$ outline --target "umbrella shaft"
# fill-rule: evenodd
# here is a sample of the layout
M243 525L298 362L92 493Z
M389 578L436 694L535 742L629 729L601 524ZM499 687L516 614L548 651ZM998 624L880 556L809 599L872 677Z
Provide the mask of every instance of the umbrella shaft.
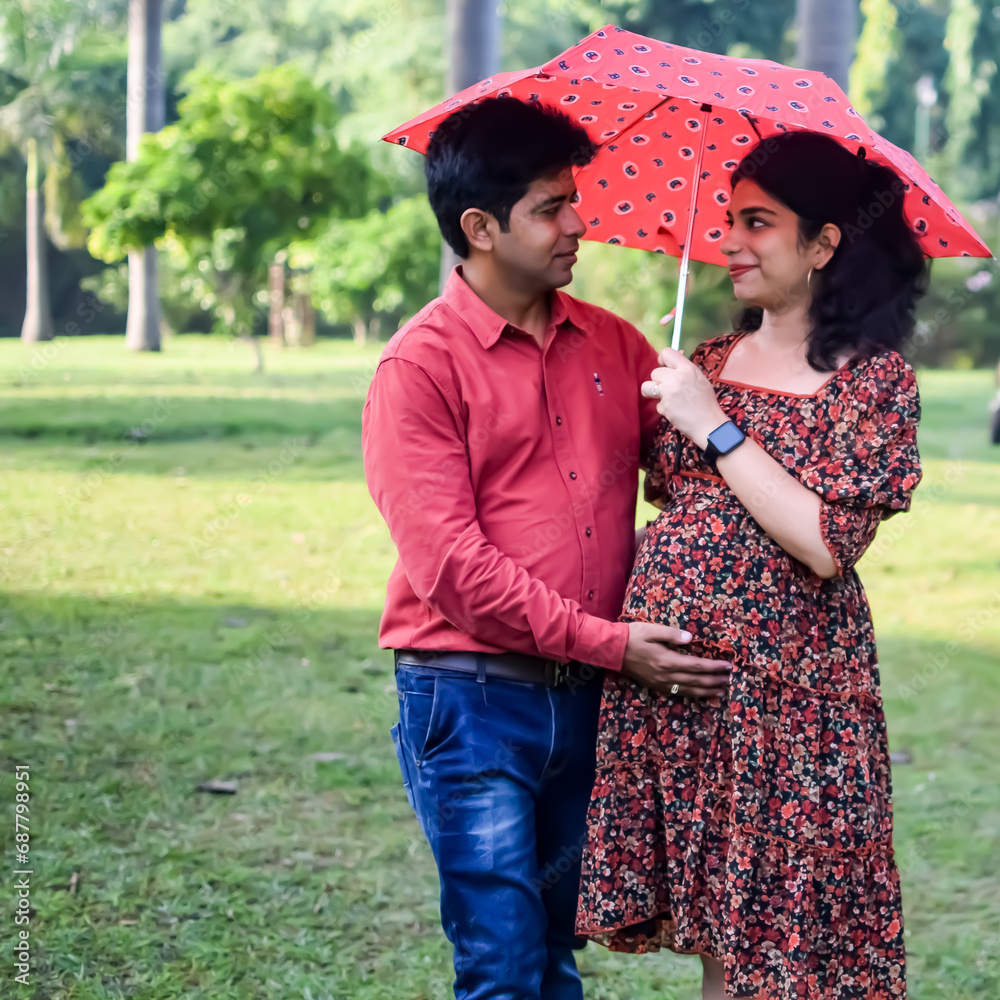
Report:
M689 270L691 245L694 233L694 226L708 129L709 115L712 109L710 105L703 104L701 109L703 114L701 133L685 240L680 267L676 311L671 345L676 351L680 346L684 308Z

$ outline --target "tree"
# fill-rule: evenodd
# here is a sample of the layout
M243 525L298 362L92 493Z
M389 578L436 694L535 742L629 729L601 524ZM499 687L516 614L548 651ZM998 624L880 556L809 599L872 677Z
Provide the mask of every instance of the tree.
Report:
M128 39L127 160L135 160L138 155L140 140L144 133L157 131L163 127L165 115L161 44L162 0L129 0ZM131 249L128 256L129 290L126 331L126 346L133 351L160 351L160 315L157 273L157 252L153 245Z
M849 73L853 57L857 30L856 0L797 0L797 63L801 68L824 72L833 79L846 91L849 86Z
M875 104L889 87L889 70L895 61L900 47L900 34L897 28L898 12L891 0L861 0L861 11L864 21L857 45L855 58L849 73L849 93L853 107L877 130L884 128L884 121L875 109Z
M74 163L73 142L84 136L90 146L114 147L115 141L109 110L116 102L120 77L118 48L86 21L83 6L55 0L43 8L10 4L0 14L0 64L18 68L0 70L0 154L10 147L18 149L25 163L26 305L20 338L27 342L53 339L53 327L47 263L49 237L58 247L83 246L85 234L79 222L78 207L83 187ZM107 23L114 23L114 9L98 8Z
M469 87L499 70L500 38L500 25L497 9L497 0L447 0L447 47L448 57L445 90L450 95ZM457 256L447 244L443 244L440 268L440 284L442 289L452 269L458 262Z
M1000 25L995 4L976 0L953 0L945 26L944 45L949 57L944 82L948 98L946 113L947 142L943 165L969 198L997 197L1000 180L1000 79L997 63L1000 51Z
M93 228L87 243L91 253L111 264L130 250L159 243L168 255L168 265L182 274L192 300L215 315L215 328L246 336L253 333L267 296L267 268L276 253L297 238L314 236L332 216L350 218L367 213L379 188L366 159L359 152L339 147L334 133L340 116L331 96L294 63L263 71L250 79L226 82L211 74L196 74L189 80L189 94L178 104L179 121L143 137L135 160L114 164L104 187L82 205L85 219Z
M436 221L425 198L415 197L400 201L384 212L376 211L359 220L331 220L326 230L313 240L294 242L289 249L291 267L310 270L309 281L314 303L331 321L351 324L358 344L378 335L384 320L393 321L422 307L433 295L440 257L441 240Z

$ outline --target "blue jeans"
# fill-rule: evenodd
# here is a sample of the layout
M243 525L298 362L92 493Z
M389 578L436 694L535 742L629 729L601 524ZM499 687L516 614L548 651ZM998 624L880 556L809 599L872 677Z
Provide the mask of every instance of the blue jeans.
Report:
M401 719L393 735L407 793L434 856L440 876L442 925L454 948L456 1000L582 1000L582 988L573 953L586 943L574 933L585 822L594 777L596 737L603 672L595 667L593 680L550 688L539 685L474 677L432 667L399 665L396 674Z

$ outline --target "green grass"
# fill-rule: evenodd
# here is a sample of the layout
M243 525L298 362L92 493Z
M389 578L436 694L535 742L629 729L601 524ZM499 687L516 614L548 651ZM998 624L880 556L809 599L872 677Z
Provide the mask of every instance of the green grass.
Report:
M341 1000L440 1000L450 995L450 954L438 925L435 869L401 789L388 731L397 714L390 658L374 645L378 615L394 549L364 486L359 451L360 409L378 350L326 343L304 352L268 353L266 375L251 375L247 349L200 337L173 340L162 357L127 355L119 338L88 338L35 350L0 341L0 722L4 859L13 869L12 763L32 765L32 987L10 983L11 887L3 894L3 996L56 1000L131 997L147 1000ZM875 612L892 749L911 751L912 763L895 767L897 844L904 880L912 1000L993 1000L1000 995L1000 796L996 738L1000 699L1000 453L985 442L985 407L993 389L989 373L921 373L925 412L921 438L927 473L911 513L890 521L860 569ZM621 957L591 946L581 956L588 1000L682 1000L697 996L697 961L668 955ZM235 797L198 793L194 786L212 777L237 780Z

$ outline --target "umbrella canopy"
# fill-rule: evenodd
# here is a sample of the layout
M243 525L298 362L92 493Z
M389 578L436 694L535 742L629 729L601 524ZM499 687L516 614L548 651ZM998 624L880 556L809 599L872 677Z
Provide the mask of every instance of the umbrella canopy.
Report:
M600 29L542 67L497 75L469 88L384 136L385 140L425 152L434 129L455 110L490 96L509 96L558 108L584 127L600 148L592 162L576 171L580 214L588 224L587 239L679 256L681 261L672 344L679 346L690 259L726 265L718 245L724 236L731 172L759 140L798 128L830 136L849 149L896 171L902 182L905 214L926 256L992 256L986 244L915 159L868 127L839 86L825 74L795 69L767 60L733 58L659 41L610 25ZM886 205L859 206L858 230L864 230Z
M600 149L593 162L578 172L579 209L590 227L585 238L681 256L693 207L698 215L690 246L691 259L725 265L718 247L729 197L729 174L756 141L787 130L804 128L832 136L853 152L863 147L868 158L894 169L905 183L905 212L927 256L992 256L985 243L915 159L867 126L838 85L824 74L790 68L769 60L733 58L659 41L608 25L539 68L498 74L460 93L384 136L385 140L425 152L432 130L456 109L490 96L511 96L556 107L585 127Z

